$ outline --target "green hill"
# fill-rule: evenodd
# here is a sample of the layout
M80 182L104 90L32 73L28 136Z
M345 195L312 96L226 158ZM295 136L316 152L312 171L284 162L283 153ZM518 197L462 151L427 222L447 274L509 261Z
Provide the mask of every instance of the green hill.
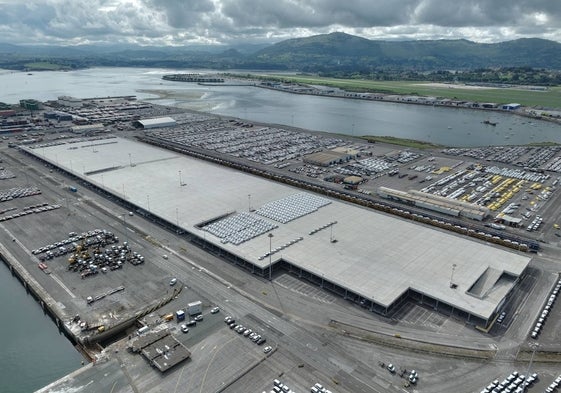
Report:
M331 33L331 34L286 40L259 51L255 55L259 61L278 64L293 69L307 70L336 69L346 70L350 69L399 68L423 70L448 69L468 69L492 67L515 67L526 66L540 68L561 69L561 43L540 39L521 39L493 44L482 44L464 40L387 41L370 40L342 33Z
M399 71L471 70L480 68L511 67L526 67L561 70L561 43L540 39L521 39L493 44L482 44L464 40L386 41L371 40L343 33L332 33L302 38L286 40L266 47L246 45L222 46L203 45L176 47L164 46L160 47L118 44L112 45L55 46L43 45L28 46L22 45L0 44L0 68L24 70L29 63L44 63L57 64L66 69L72 69L96 66L132 66L182 68L289 70L317 73L327 71L334 71L349 74L356 73L364 75L374 71L390 70L398 77Z

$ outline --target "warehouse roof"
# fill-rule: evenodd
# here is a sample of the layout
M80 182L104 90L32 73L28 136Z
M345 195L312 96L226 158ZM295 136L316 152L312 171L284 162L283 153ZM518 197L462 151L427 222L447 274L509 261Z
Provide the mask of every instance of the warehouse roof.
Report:
M176 121L173 118L169 117L159 117L161 118L144 119L138 120L138 122L143 128L147 129L152 128L156 128L174 126L176 125Z
M411 289L485 319L490 317L513 286L516 278L523 272L531 259L527 256L405 220L325 197L309 198L295 194L310 194L301 190L135 141L113 138L111 143L97 142L94 150L90 141L76 143L77 150L64 145L37 148L37 155L115 193L158 216L162 217L252 263L263 268L268 266L269 239L266 233L273 233L272 248L280 248L271 257L273 263L282 259L352 291L383 306L390 307L406 290ZM223 216L232 217L232 212L248 214L236 220L249 219L255 227L264 228L264 233L246 234L250 239L237 245L198 228L200 224ZM266 210L285 209L287 213L301 212L303 216L287 219L285 223L247 210ZM473 286L492 287L481 296L473 296ZM456 288L450 289L452 269ZM488 270L500 272L485 278ZM272 231L268 224L276 226ZM338 242L330 242L332 236Z
M341 152L337 152L332 150L326 150L328 151L323 151L309 154L304 157L304 161L307 162L319 165L327 166L340 161L347 155Z

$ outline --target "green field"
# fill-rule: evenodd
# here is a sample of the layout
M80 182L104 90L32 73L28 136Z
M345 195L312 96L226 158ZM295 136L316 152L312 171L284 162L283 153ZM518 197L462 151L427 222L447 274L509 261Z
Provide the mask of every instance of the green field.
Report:
M47 62L34 62L32 63L27 63L24 65L27 71L55 71L63 69L64 67L58 64Z
M481 88L475 89L471 88L431 86L430 82L400 81L379 81L346 79L326 78L310 76L269 75L274 78L305 84L320 85L335 87L349 91L364 92L377 92L391 94L409 95L432 96L479 102L510 103L518 103L530 107L561 108L561 86L550 87L547 91L535 91L512 88Z
M409 139L400 138L389 136L363 136L359 138L361 138L370 142L370 143L374 143L378 142L396 145L404 147L412 148L417 149L429 149L442 148L443 146L427 142L420 141Z

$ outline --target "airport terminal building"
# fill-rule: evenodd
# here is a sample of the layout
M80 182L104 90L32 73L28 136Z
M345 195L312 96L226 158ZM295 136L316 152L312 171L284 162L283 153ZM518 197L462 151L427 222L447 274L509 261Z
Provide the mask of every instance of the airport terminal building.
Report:
M380 314L389 316L404 302L411 299L427 304L444 313L465 319L468 323L483 327L489 326L515 286L523 276L531 258L527 255L502 249L495 246L323 196L150 145L126 139L112 137L92 140L78 139L58 143L21 147L25 151L76 176L78 188L82 183L100 189L122 200L125 205L181 231L188 238L214 247L230 260L255 274L270 278L274 272L283 270L314 283Z

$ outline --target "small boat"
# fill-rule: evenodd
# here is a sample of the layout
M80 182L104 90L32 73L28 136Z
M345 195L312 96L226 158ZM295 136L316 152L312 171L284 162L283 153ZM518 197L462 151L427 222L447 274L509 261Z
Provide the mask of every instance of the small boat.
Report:
M484 119L483 124L494 126L498 125L497 124L497 122L493 122L489 120L485 120Z

